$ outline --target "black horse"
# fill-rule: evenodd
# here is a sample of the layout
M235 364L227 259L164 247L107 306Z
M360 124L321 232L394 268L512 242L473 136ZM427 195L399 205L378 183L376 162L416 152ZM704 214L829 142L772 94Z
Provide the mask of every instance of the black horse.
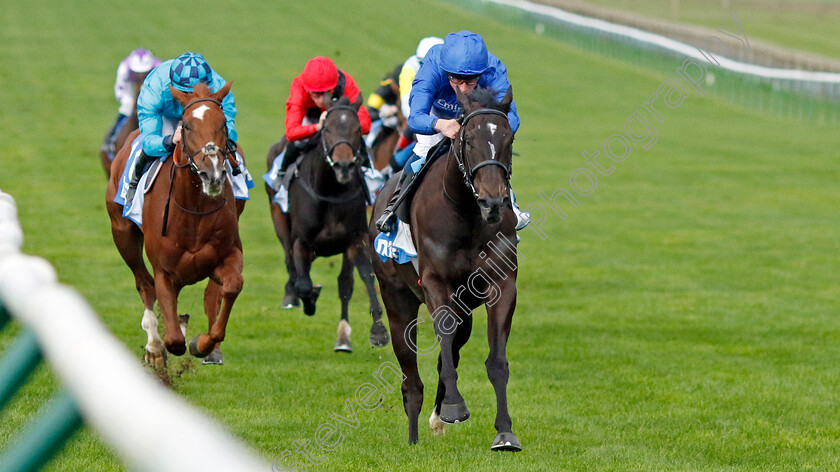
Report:
M305 315L314 315L321 286L314 286L309 273L313 260L317 257L326 257L343 254L342 268L338 278L339 295L342 308L335 351L352 351L348 313L348 306L353 290L353 266L357 268L368 292L373 323L370 332L370 343L375 346L385 346L390 340L381 318L382 309L377 298L366 230L367 191L360 168L362 157L359 152L362 137L357 104L351 105L345 96L337 101L329 101L322 130L315 138L317 145L306 151L298 165L290 167L289 171L296 174L288 187L289 211L287 215L273 200L276 191L266 184L276 234L284 247L286 266L289 277L285 287L284 307L291 307L303 302ZM269 149L268 168L285 145L285 138Z
M418 439L418 419L423 399L423 384L418 374L416 330L418 308L424 301L432 315L440 351L438 362L439 383L430 425L437 434L443 431L443 423L464 422L471 416L457 387L458 352L471 335L473 309L485 303L488 316L489 355L485 363L489 378L496 392L497 410L495 425L498 432L490 448L494 450L521 450L521 445L511 430L511 419L508 413L506 387L509 375L506 348L516 301L517 260L515 226L509 195L513 134L507 116L512 100L512 89L508 90L501 103L496 103L493 90L477 89L467 97L456 91L464 113L460 135L454 139L447 155L427 164L426 174L417 187L408 215L413 241L418 253L418 271L410 264L397 265L392 259L384 263L374 257L374 266L393 337L393 347L405 377L402 388L405 409L409 422L409 442L416 443ZM369 234L372 242L379 232L374 224L392 193L397 176L393 176L380 194L370 221ZM426 354L433 348L424 348Z

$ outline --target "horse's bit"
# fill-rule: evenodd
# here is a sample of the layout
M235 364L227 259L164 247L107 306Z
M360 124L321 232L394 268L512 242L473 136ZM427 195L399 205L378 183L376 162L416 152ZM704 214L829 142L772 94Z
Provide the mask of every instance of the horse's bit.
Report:
M511 169L504 164L494 159L488 159L481 162L470 168L464 157L466 144L465 135L466 124L469 120L478 115L487 114L492 114L502 116L507 120L507 114L499 110L488 108L481 108L470 113L463 118L459 134L459 152L454 152L460 170L461 170L465 183L470 189L475 197L478 198L478 193L473 183L477 171L483 167L493 165L501 167L505 173L504 178L509 187L509 181L511 174Z
M230 155L226 149L221 148L217 145L208 143L204 146L187 155L187 163L182 165L173 162L175 166L181 168L189 166L192 171L196 173L200 172L193 158L202 152L206 155L213 156L221 152L222 156L229 160L234 168L238 166L234 156ZM200 102L210 102L215 104L221 109L223 109L222 103L212 98L201 98L188 103L184 108L185 113L188 108ZM182 149L185 142L186 144L186 129L182 127ZM227 136L227 128L226 133Z
M332 154L336 147L343 144L349 146L353 152L354 156L353 164L359 162L362 158L360 155L360 149L354 148L353 144L348 139L342 139L335 141L330 147L326 141L326 134L322 127L320 140L325 156L325 158L330 166L333 167L337 164L332 158ZM346 105L337 105L327 110L324 121L326 124L326 120L333 111L338 110L348 110L354 114L358 113L354 107Z

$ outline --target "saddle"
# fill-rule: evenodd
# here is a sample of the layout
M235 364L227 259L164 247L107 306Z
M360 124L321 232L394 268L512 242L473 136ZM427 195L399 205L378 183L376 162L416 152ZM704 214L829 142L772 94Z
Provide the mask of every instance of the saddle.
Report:
M299 153L295 161L289 164L286 169L285 173L280 180L280 185L288 189L291 183L298 174L298 170L307 152L314 148L318 145L318 140L313 137L302 141L298 141L297 144L292 144L291 142L287 142L285 151L288 151L289 146L294 145L299 147Z
M143 172L146 176L144 184L142 191L143 194L147 194L150 190L154 183L159 173L160 173L160 169L164 161L158 160L160 159L155 159Z
M401 221L410 222L410 213L413 197L419 184L425 176L434 161L449 151L452 140L448 138L445 138L429 150L426 161L418 172L409 177L396 203L394 212Z

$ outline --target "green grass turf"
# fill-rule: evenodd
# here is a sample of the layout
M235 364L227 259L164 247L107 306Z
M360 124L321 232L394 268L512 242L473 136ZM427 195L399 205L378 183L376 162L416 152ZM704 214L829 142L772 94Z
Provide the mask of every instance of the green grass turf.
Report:
M731 15L737 14L748 38L755 39L792 49L825 55L834 59L840 58L840 46L834 38L840 16L840 5L830 0L587 0L587 4L619 10L656 18L710 28L710 33L721 26L735 30Z
M631 154L575 208L559 199L568 219L551 212L542 226L546 240L524 229L518 304L508 351L511 375L508 391L514 429L526 449L517 455L490 452L496 401L482 364L487 352L483 309L476 312L473 340L464 348L458 382L474 416L437 438L425 428L436 386L435 358L421 357L421 374L427 386L419 445L410 447L399 391L384 394L384 404L372 411L356 410L360 426L340 429L345 441L310 470L720 470L828 470L838 468L838 305L840 177L834 154L840 143L834 127L799 123L740 109L719 98L692 93L678 109L663 108L657 144L647 151L635 142ZM523 124L517 136L514 184L521 207L541 202L538 193L568 188L570 174L587 165L579 154L598 149L611 134L622 133L624 122L678 66L647 68L603 58L437 1L347 4L324 0L305 2L203 2L197 12L166 2L121 3L33 1L3 3L0 30L0 131L4 145L0 187L15 196L26 237L24 251L51 261L63 282L76 286L140 363L145 336L139 325L142 309L131 277L112 244L104 202L105 180L95 152L117 109L111 91L116 63L133 48L146 45L166 59L188 49L202 52L225 78L233 80L239 113L236 123L254 175L260 177L265 149L282 133L283 104L291 81L309 57L325 53L353 75L368 94L383 74L412 52L419 37L466 28L483 33L491 50L507 64ZM313 278L324 286L317 316L308 319L299 311L279 311L285 272L262 189L257 187L241 219L245 254L245 287L234 308L224 347L226 366L206 367L191 359L170 358L172 389L221 423L267 459L314 435L384 361L394 361L392 350L366 347L368 319L360 282L351 306L356 352L346 356L331 352L338 317L337 258L316 261ZM46 468L51 471L122 471L126 467L93 432L84 430ZM58 387L53 373L43 366L0 417L0 448L6 445ZM192 333L204 326L198 285L182 293L180 308L194 314ZM162 424L160 441L177 441L179 433ZM0 334L0 346L7 346L19 328L15 326ZM430 344L428 324L420 326L420 345Z

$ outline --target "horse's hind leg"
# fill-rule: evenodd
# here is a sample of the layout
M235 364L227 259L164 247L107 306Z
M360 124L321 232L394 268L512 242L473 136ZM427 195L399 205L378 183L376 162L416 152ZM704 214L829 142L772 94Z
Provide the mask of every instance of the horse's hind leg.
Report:
M377 347L381 347L386 346L389 342L389 337L388 332L382 321L382 308L376 295L374 272L367 247L363 242L358 245L348 248L348 254L352 259L363 282L367 291L373 323L370 330L369 340L372 346Z
M400 290L389 287L384 283L379 283L382 290L382 297L387 310L391 333L395 333L393 337L392 346L404 376L402 391L404 407L408 419L409 433L409 442L415 444L418 440L418 421L423 401L423 390L424 386L419 375L417 363L417 335L416 326L417 314L420 303L414 293L406 287Z
M278 204L271 202L275 192L266 184L266 190L269 196L270 210L275 233L283 248L284 252L284 261L289 279L286 281L284 297L281 306L282 309L288 309L296 307L300 305L300 301L294 289L295 277L295 270L291 250L289 230L288 215L284 213Z
M351 328L349 322L349 303L352 296L354 284L353 275L353 265L346 251L342 257L342 267L338 279L338 288L341 305L341 316L338 329L338 338L334 347L334 351L352 352L352 346L350 338L351 332Z

